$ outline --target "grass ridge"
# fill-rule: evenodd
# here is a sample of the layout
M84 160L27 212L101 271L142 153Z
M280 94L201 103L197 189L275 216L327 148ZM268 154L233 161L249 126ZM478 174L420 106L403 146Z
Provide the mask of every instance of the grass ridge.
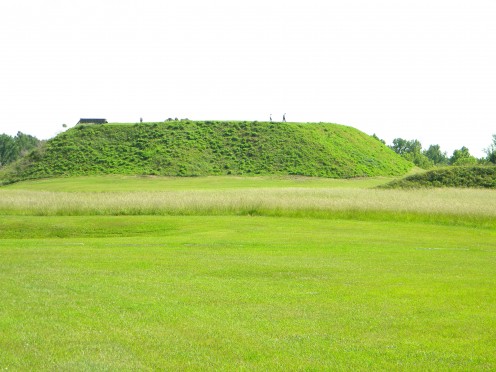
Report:
M435 169L407 176L402 179L396 180L384 185L378 186L381 188L430 188L439 187L462 188L479 188L496 189L496 166L453 166Z

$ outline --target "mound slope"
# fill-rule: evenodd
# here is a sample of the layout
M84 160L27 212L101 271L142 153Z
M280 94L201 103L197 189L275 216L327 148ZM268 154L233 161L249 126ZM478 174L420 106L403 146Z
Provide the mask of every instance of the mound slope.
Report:
M405 174L413 165L372 137L354 128L335 124L315 123L218 122L200 121L173 121L158 123L87 125L78 125L48 141L43 149L34 152L15 165L4 177L12 181L60 176L104 174L137 174L179 176L223 175L296 175L341 178L395 175Z
M380 187L387 188L420 188L443 187L468 188L491 188L496 189L496 167L492 166L477 166L463 167L459 167L439 168L422 173L409 176L399 180L396 180Z

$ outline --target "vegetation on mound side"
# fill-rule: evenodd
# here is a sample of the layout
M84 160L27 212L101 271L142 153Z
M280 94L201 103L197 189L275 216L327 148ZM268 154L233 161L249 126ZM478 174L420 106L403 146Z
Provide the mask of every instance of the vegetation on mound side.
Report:
M411 163L403 159L374 138L354 128L335 124L323 124L242 122L219 122L176 121L170 122L129 125L79 125L48 141L42 149L36 150L3 173L4 182L60 176L107 174L139 174L173 176L234 175L297 175L339 178L396 175L403 175L412 167Z
M378 187L387 188L418 188L441 187L472 188L496 188L496 167L492 166L473 166L469 167L457 167L441 168L422 173L411 175L399 180L393 181L385 185Z

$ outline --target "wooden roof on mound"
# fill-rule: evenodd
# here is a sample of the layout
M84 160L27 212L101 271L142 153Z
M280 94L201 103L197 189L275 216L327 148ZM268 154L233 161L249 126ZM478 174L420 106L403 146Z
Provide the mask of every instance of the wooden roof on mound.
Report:
M106 119L102 118L81 118L78 123L79 124L103 124L108 123Z

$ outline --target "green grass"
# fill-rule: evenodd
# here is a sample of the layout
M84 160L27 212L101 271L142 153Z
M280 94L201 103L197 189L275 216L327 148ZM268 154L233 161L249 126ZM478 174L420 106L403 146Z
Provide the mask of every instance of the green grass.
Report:
M150 216L86 217L25 217L32 227L21 239L0 238L0 279L2 300L0 304L0 359L3 369L78 369L89 370L126 369L277 370L300 369L398 369L459 370L494 369L496 365L494 332L496 328L495 305L495 230L408 223L256 217L157 217ZM65 224L80 226L70 237L46 239L44 232ZM121 232L119 236L92 237L93 226L103 226L97 236L115 223Z
M448 189L400 190L378 190L373 187L389 180L323 180L283 178L202 178L112 177L30 181L0 188L0 369L27 370L465 370L496 370L496 298L494 291L496 284L496 201L494 190Z
M382 185L392 180L392 177L370 177L347 179L337 179L295 176L253 176L249 177L227 176L185 177L130 176L122 175L108 175L106 176L86 176L62 178L51 178L21 182L2 187L0 190L20 190L66 192L118 192L159 191L208 190L233 190L251 188L357 188L371 188Z
M436 187L440 188L444 187L473 188L479 188L496 189L496 166L453 166L435 169L420 173L415 174L411 174L402 179L397 179L387 184L378 186L388 188L431 188Z
M7 183L21 180L47 178L61 176L99 175L105 174L181 176L236 175L252 176L265 175L293 175L335 178L404 175L414 166L372 137L351 127L327 123L289 123L176 121L130 125L78 125L48 141L43 148L34 152L20 161L0 171L0 182Z
M0 215L44 215L49 216L66 215L247 215L301 217L333 219L387 220L420 221L442 224L459 224L477 226L496 227L496 195L494 190L459 189L385 190L373 187L388 182L387 178L344 180L318 179L295 177L208 177L186 178L142 177L107 176L103 177L90 177L51 179L18 183L0 189Z

